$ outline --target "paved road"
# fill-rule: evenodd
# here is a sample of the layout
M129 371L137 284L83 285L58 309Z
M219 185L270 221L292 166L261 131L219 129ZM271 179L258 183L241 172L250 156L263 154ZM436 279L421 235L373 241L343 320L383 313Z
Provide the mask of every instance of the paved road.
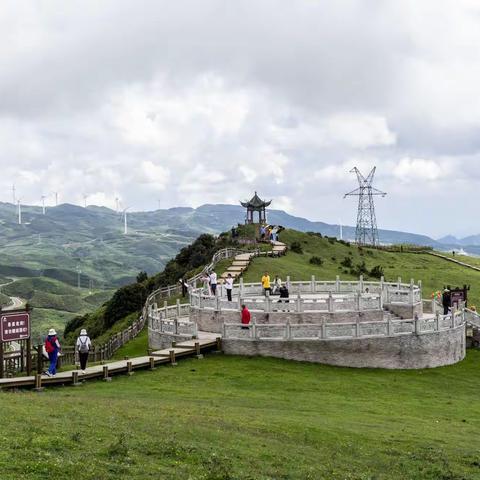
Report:
M12 310L17 309L23 307L24 303L25 303L24 300L18 297L10 297L10 298L12 301L12 305L11 305L7 307L3 308L3 310Z
M19 297L10 297L12 304L8 306L3 307L3 310L12 310L24 307L25 301ZM0 285L0 292L2 287L6 286L14 282L16 280L12 280L12 281Z

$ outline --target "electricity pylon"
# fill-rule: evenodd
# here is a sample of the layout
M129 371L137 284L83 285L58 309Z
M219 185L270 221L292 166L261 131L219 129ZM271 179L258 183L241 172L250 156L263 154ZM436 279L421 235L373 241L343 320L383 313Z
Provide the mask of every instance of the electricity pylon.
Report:
M376 167L373 168L367 177L363 176L356 166L349 173L356 173L359 186L358 188L344 195L344 199L348 196L359 196L355 241L358 245L371 245L375 246L379 245L379 241L373 196L375 195L384 197L387 194L377 189L372 186L374 175L375 175Z

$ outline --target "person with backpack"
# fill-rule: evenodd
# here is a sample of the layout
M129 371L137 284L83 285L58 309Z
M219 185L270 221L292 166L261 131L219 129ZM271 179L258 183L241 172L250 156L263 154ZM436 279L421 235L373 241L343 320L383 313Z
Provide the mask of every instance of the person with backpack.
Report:
M85 373L86 368L90 350L92 345L91 346L91 341L87 334L86 329L82 329L76 343L76 348L78 352L79 356L81 372Z
M49 329L48 335L45 341L45 349L48 355L50 364L48 369L45 374L51 377L56 375L56 370L58 357L61 347L55 329Z

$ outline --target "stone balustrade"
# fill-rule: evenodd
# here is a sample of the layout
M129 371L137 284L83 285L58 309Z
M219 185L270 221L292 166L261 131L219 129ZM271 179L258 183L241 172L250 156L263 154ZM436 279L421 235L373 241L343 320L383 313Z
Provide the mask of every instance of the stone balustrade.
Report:
M334 323L310 324L305 323L297 324L287 322L283 324L257 324L254 319L248 326L240 323L224 323L223 327L222 338L226 340L230 339L259 340L320 340L388 337L404 335L419 335L445 331L459 327L465 323L464 311L460 310L447 315L431 315L420 318L395 320L391 319L380 321Z

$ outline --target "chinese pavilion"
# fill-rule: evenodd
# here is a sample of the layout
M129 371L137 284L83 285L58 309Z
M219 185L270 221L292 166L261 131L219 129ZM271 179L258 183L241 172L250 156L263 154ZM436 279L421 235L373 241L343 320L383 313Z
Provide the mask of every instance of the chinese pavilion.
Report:
M244 202L240 202L243 207L247 209L246 222L248 224L254 223L253 216L254 212L258 212L259 224L266 224L266 208L271 204L271 200L267 202L263 200L261 200L258 196L256 191L251 200Z

